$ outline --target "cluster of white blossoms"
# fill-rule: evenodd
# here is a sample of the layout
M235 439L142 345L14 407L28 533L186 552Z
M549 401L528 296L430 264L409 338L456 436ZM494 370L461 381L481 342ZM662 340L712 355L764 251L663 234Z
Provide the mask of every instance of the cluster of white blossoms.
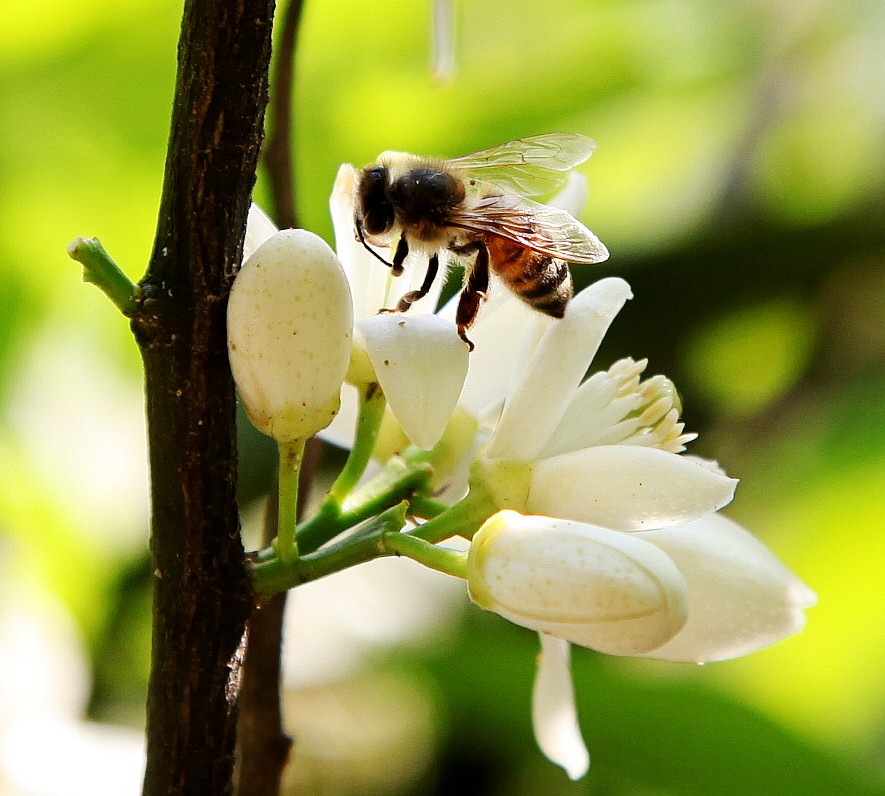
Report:
M397 439L423 449L443 449L434 487L447 501L476 506L474 527L458 530L471 539L465 572L472 601L540 634L542 648L533 697L533 722L540 749L574 779L586 773L590 759L578 728L569 663L570 643L611 654L697 662L727 659L758 650L799 631L816 596L749 532L717 512L733 498L736 483L714 463L683 453L693 435L684 433L674 386L664 377L643 378L646 361L622 360L585 378L607 329L631 295L625 280L606 277L573 298L563 319L554 320L530 310L494 281L471 334L476 349L469 356L453 322L454 302L435 312L441 283L404 315L376 313L422 283L424 263L407 261L405 275L395 280L354 237L352 166L340 169L331 200L338 259L305 233L278 232L256 207L250 216L244 268L235 285L229 314L232 364L249 415L268 433L315 433L332 418L340 397L342 410L321 436L345 447L353 440L358 388L378 383L387 400L389 417L375 454L383 457L398 449ZM263 267L262 297L277 291L266 263L284 246L293 272L274 309L256 302L243 275ZM577 180L567 187L558 205L575 213L582 185ZM257 317L284 318L270 333L242 332ZM305 287L303 272L322 276L327 292ZM309 316L317 320L310 331L294 322ZM242 334L255 338L247 354Z

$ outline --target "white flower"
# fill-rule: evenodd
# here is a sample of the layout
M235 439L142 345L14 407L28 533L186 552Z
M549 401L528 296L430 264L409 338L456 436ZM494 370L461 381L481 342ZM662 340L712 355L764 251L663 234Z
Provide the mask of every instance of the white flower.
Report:
M439 439L457 404L458 432L446 469L444 497L458 499L466 492L467 470L476 449L494 432L482 459L486 481L496 483L501 507L580 520L613 528L623 521L638 529L693 519L730 501L736 483L700 460L676 456L690 436L682 435L671 384L661 377L639 382L645 363L626 360L578 387L612 319L631 293L621 279L603 279L574 298L561 322L529 309L500 284L494 284L470 334L476 345L467 363L464 346L459 346L453 322L457 297L432 316L441 284L403 315L376 315L378 306L390 306L400 294L421 283L426 263L406 261L406 274L396 280L354 237L352 192L355 173L351 166L341 167L331 201L338 252L354 290L357 324L349 381L377 377L406 436L421 447L430 447ZM356 408L355 391L344 388L342 411L322 437L345 447L351 444ZM568 186L550 203L577 213L587 187L583 178L574 172ZM523 482L503 474L511 462L532 462L531 468L522 468ZM470 442L463 434L465 416L479 431ZM636 509L629 518L624 513L627 502Z
M661 377L640 381L646 363L626 360L581 382L611 321L631 294L628 284L619 278L607 278L595 283L573 298L563 319L549 326L506 399L501 416L473 472L472 484L481 483L493 492L498 507L585 522L615 530L657 528L693 520L721 507L731 501L736 483L706 462L677 454L692 436L683 435L672 385Z
M352 329L351 302L346 278L333 252L318 236L303 230L287 230L273 234L253 251L234 280L228 307L228 348L231 367L244 408L257 428L282 443L306 439L327 426L338 411L340 387L348 367Z
M511 374L502 412L471 473L471 488L489 493L502 512L491 518L473 538L470 595L481 605L541 634L542 646L533 701L533 723L541 750L574 778L584 774L589 761L576 721L568 662L568 641L608 653L697 662L721 660L759 650L802 629L805 609L815 603L815 595L746 530L714 512L731 500L736 483L711 462L680 454L693 436L684 434L674 389L663 376L642 380L645 363L626 359L581 381L612 319L630 296L629 286L620 279L603 279L574 298L563 320L550 325L529 357ZM623 615L595 613L610 605L621 605ZM631 541L628 558L622 542ZM491 384L485 393L493 405Z
M661 530L626 533L577 522L504 510L487 520L473 538L468 557L468 583L472 600L517 624L610 654L643 656L676 661L703 662L732 658L763 648L803 629L805 609L814 604L816 596L757 539L735 522L717 514Z
M354 385L377 376L400 426L420 447L430 447L445 430L446 458L433 461L444 497L461 498L469 485L487 509L502 509L475 534L468 558L468 583L475 602L541 634L542 647L533 697L533 722L540 749L574 779L585 774L590 761L578 727L569 668L569 642L612 654L697 662L727 659L768 646L800 630L815 595L746 530L715 513L732 499L736 484L715 463L682 454L693 435L683 433L676 391L665 377L642 378L647 362L625 359L584 379L610 323L631 296L628 284L617 277L600 280L573 298L563 319L555 321L529 309L502 287L494 284L470 334L476 346L468 361L453 322L456 299L432 316L440 285L405 315L374 315L421 282L426 264L406 262L406 275L395 280L354 237L352 202L353 169L345 165L339 173L331 203L339 255L354 291L357 323L349 379ZM355 410L343 411L323 436L347 447L352 440ZM576 212L567 195L581 192L580 180L571 183L559 205ZM355 391L345 385L344 404L355 403Z
M532 700L533 724L539 747L549 759L563 767L573 780L584 775L589 767L589 757L578 726L569 662L570 642L611 654L634 655L676 661L702 662L732 658L761 649L800 631L805 624L804 609L816 604L816 596L759 541L737 524L717 514L661 530L626 533L580 523L504 510L490 518L475 535L468 556L468 581L471 598L482 607L497 612L506 619L539 632L542 643Z

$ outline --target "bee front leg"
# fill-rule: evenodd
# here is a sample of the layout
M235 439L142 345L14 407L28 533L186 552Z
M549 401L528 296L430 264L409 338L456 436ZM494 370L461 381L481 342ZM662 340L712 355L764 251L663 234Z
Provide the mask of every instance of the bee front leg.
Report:
M405 235L401 235L398 242L391 265L392 273L395 278L402 275L404 271L403 265L409 253L409 247L407 239Z
M469 271L459 301L456 313L456 321L459 335L468 345L471 352L474 348L474 344L466 337L466 331L473 323L478 313L481 301L485 299L489 285L489 251L484 242L476 241L452 250L458 254L469 254L475 252L476 256L473 267Z
M379 314L407 311L412 303L426 295L437 272L438 259L435 255L431 258L424 282L419 290L409 292L402 297L395 309L381 308ZM402 235L399 239L391 265L393 277L400 276L404 271L403 264L409 252L409 247L406 236Z

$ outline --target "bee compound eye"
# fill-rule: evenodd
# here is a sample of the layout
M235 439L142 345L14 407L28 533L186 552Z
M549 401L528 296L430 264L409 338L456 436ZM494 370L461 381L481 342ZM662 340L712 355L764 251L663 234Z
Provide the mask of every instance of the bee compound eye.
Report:
M375 166L364 170L361 176L358 193L359 205L358 213L361 217L362 228L367 234L372 235L382 234L390 229L394 221L394 209L388 193L388 169L383 166Z
M394 218L393 209L388 205L377 205L367 209L363 219L363 227L365 232L370 235L377 235L385 233L392 227Z

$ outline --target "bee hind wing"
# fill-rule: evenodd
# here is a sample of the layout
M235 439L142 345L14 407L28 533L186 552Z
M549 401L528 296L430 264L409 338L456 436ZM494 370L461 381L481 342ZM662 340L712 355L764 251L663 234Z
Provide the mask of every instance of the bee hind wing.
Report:
M483 201L475 207L457 214L450 222L453 226L506 238L541 254L574 263L589 264L599 263L609 258L609 253L604 244L586 227L566 211L527 200L510 197L494 197Z
M524 196L533 196L548 193L561 186L567 178L567 172L590 157L596 145L593 140L583 135L570 133L550 133L518 139L446 161L447 165L464 171L469 177L495 185L505 190Z

